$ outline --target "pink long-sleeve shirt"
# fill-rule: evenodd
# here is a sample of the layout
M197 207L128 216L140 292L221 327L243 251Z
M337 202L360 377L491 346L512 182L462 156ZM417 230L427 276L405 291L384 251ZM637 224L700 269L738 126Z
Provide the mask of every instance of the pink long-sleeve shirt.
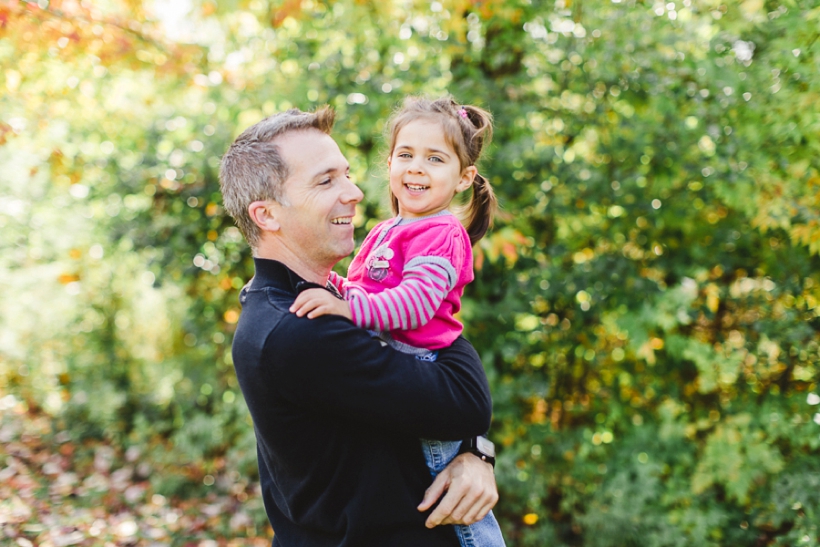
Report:
M474 279L472 251L468 234L456 217L447 210L434 215L416 219L397 217L380 223L370 231L349 268L347 279L332 273L330 279L350 304L353 322L363 328L389 332L394 340L413 347L434 350L449 346L461 334L463 326L454 316L460 309L464 286Z

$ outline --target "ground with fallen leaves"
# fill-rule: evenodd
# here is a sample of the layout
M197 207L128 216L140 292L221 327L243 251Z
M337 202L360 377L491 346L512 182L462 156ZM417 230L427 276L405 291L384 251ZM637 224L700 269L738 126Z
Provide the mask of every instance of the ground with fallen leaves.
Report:
M191 473L188 464L184 469L157 469L135 446L123 451L102 440L73 441L68 433L54 430L52 420L46 416L34 414L19 405L0 412L0 544L12 547L61 547L68 546L137 547L253 547L270 545L272 533L265 518L257 483L242 482L235 472L217 474ZM150 478L153 473L182 473L187 481L192 476L204 475L203 497L184 499L169 498L153 491Z

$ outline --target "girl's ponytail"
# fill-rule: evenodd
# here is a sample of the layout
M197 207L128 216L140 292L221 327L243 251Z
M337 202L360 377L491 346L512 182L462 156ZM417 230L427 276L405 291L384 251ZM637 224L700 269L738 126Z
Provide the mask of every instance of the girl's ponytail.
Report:
M473 184L472 197L467 208L467 224L466 229L470 238L471 245L475 245L486 233L492 222L497 206L497 199L489 181L480 174L476 174Z
M484 236L491 225L498 205L496 197L489 180L477 173L473 183L472 197L466 209L466 228L473 246ZM484 109L470 105L459 106L453 101L455 107L463 123L461 124L468 165L474 165L478 163L484 147L492 139L492 115Z

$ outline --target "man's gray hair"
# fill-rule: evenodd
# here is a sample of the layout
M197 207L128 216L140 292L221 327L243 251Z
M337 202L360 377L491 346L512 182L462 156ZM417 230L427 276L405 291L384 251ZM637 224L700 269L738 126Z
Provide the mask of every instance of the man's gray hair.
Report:
M222 158L219 177L224 206L233 219L254 251L260 241L261 231L257 224L250 218L248 207L252 202L272 200L282 203L283 185L289 175L288 167L281 155L278 146L272 141L287 132L314 129L330 134L336 113L327 105L311 113L293 109L270 116L245 130L231 145Z

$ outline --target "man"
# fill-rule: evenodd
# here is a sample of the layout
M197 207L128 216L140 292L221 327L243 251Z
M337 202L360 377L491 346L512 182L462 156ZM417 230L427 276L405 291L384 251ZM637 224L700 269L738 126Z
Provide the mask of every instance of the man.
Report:
M349 180L349 165L330 135L334 114L327 107L312 114L291 110L263 120L240 135L223 157L220 175L224 203L254 251L256 274L240 296L243 309L234 339L233 354L237 375L254 422L263 500L274 531L273 547L417 547L458 546L454 529L446 524L470 524L483 518L498 499L491 465L473 453L460 454L432 483L417 438L457 439L479 436L489 428L491 403L485 375L474 349L462 338L440 353L438 363L432 364L392 350L342 317L330 315L311 320L288 312L300 290L326 286L331 267L354 250L352 217L363 193Z

